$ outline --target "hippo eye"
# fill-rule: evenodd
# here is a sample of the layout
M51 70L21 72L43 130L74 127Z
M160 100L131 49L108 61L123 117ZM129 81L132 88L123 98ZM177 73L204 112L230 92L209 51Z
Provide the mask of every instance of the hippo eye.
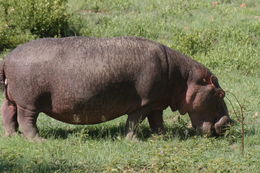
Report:
M207 85L208 83L206 79L204 78L198 81L200 82L197 82L201 85Z

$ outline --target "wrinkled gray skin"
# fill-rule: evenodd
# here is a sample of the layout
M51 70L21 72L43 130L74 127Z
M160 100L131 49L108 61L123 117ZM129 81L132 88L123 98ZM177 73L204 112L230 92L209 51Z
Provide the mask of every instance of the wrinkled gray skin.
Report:
M173 112L177 110L182 114L188 113L191 119L192 126L207 134L215 133L221 134L225 125L230 121L226 105L223 99L225 93L220 87L216 78L207 68L188 57L161 44L141 38L131 37L107 38L67 37L69 38L50 38L35 40L17 47L1 63L0 78L4 87L6 97L2 106L3 122L6 136L10 136L18 131L18 125L24 136L30 139L39 139L36 123L38 114L42 112L60 121L73 124L94 124L112 120L127 113L126 132L127 138L134 138L137 125L147 116L152 131L159 133L164 132L162 113L164 109L170 106Z

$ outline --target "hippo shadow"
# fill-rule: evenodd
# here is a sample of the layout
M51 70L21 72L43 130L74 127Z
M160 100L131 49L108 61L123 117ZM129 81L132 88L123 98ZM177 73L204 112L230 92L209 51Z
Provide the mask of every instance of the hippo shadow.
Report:
M41 137L48 139L48 138L59 139L66 139L72 137L77 137L79 138L88 140L89 139L105 139L110 138L114 139L124 135L124 125L122 124L118 125L114 125L107 127L101 126L79 126L73 127L69 129L64 128L60 127L54 128L45 128L40 130L40 133Z
M68 129L61 127L52 127L40 129L40 136L47 139L66 139L72 137L77 137L81 139L82 140L90 140L88 139L95 140L109 139L112 140L121 139L125 138L125 123L120 123L118 124L106 126L76 126ZM178 138L180 140L185 140L189 138L190 137L197 135L195 130L194 129L182 126L166 126L166 133L160 136L162 136L164 140L170 140L174 138ZM137 134L138 140L145 141L149 139L150 137L155 135L147 124L142 124L138 127L137 132Z

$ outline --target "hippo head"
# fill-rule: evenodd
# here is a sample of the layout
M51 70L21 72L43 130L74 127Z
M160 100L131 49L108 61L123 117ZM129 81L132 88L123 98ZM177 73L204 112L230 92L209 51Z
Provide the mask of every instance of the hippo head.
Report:
M226 128L225 127L230 124L232 120L229 117L227 107L224 101L225 93L223 89L219 85L217 77L213 74L207 69L203 68L204 69L193 69L189 74L187 82L187 89L184 95L182 104L179 111L182 114L188 113L192 122L192 126L204 134L206 134L209 136L215 135L219 135L223 134Z

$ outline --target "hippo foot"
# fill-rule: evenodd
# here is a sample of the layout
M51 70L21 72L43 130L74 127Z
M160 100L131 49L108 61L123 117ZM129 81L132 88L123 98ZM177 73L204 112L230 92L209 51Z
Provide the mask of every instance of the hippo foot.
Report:
M34 136L36 137L31 138L25 137L31 142L45 142L46 140L46 139L41 137L38 135Z
M9 132L5 132L3 135L3 137L12 137L16 135L20 135L19 134L18 132L14 132L10 133Z
M161 135L165 134L166 131L165 130L163 120L163 110L156 110L151 112L149 112L151 113L147 116L149 124L152 130L152 133L155 134Z
M152 130L152 134L161 135L165 135L166 134L166 130L164 128L160 128L158 129L154 129Z
M17 134L17 131L5 131L4 135L2 136L6 137L10 137L13 136Z
M126 140L137 141L138 141L138 139L136 135L135 136L134 132L128 132L125 138Z

